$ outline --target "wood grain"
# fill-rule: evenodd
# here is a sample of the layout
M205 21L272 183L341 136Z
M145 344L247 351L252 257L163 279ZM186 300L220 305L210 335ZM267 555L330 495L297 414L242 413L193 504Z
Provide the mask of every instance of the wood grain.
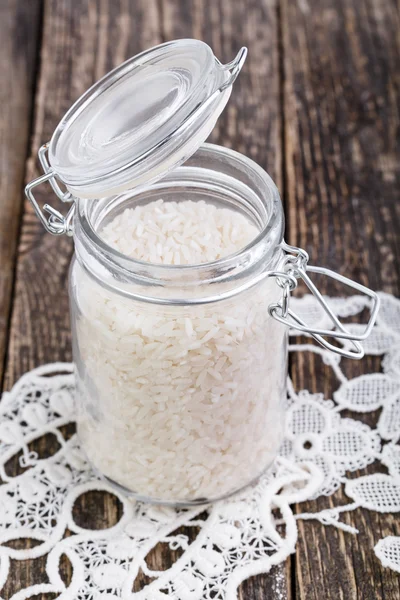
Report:
M0 120L0 207L1 211L0 228L0 384L3 377L3 369L7 345L14 279L17 243L23 194L22 188L31 124L32 101L35 82L35 72L39 41L41 14L41 0L34 0L28 4L22 0L5 0L0 5L0 37L1 41L0 66L1 77L0 96L1 115Z
M72 103L97 79L107 71L144 47L159 42L158 23L154 16L158 14L154 2L132 3L123 2L88 1L72 3L67 0L47 0L45 4L40 73L36 100L34 133L27 168L27 181L40 174L36 160L38 148L49 139L57 123ZM39 223L30 205L25 203L21 236L18 249L17 280L5 384L7 388L24 372L38 365L51 361L71 359L70 334L67 289L68 270L73 248L72 240L66 237L54 237L46 233ZM65 213L68 208L57 201L49 187L42 186L35 192L41 204L47 202ZM142 42L141 32L145 32L145 42Z
M301 246L309 252L313 263L325 265L374 288L399 295L399 221L400 214L399 193L400 172L399 121L399 15L393 4L380 0L304 0L296 2L284 0L282 4L282 22L285 84L285 154L287 234L290 243ZM399 522L392 516L359 510L343 518L361 531L355 537L312 522L300 522L296 559L296 597L307 600L334 599L393 600L400 597L399 576L380 565L373 552L373 545L384 535L399 533ZM337 383L318 357L302 354L292 360L291 371L296 388L322 392L329 398ZM347 375L351 377L379 369L379 359L367 358L362 363L344 361ZM341 491L334 496L303 505L298 510L314 511L348 501ZM344 294L334 282L320 281L321 289L328 294ZM374 418L365 418L373 426Z
M35 105L34 131L27 166L27 181L38 175L37 151L41 144L49 140L56 125L70 105L99 77L129 56L160 41L157 6L151 1L130 3L125 1L71 2L67 0L45 0L40 70ZM65 237L56 238L46 233L40 225L30 206L25 202L21 234L19 242L15 295L5 379L5 390L9 388L24 372L40 364L71 359L69 316L67 288L68 270L73 248L72 241ZM121 510L114 496L103 494L94 498L85 495L79 505L82 521L89 520L90 526L94 521L100 527L116 521ZM31 561L13 562L10 578L3 591L4 598L9 598L21 588L47 580L44 558ZM37 190L40 203L49 202L65 213L66 207L56 203L52 192L44 187ZM64 560L62 569L67 581L71 578L71 566Z
M27 168L27 181L39 174L36 157L39 146L49 139L57 122L74 100L96 79L131 55L160 42L180 37L197 37L209 43L222 61L229 62L242 45L251 45L252 51L245 68L235 87L229 105L212 136L214 142L230 146L254 158L279 181L281 166L281 115L279 105L278 24L275 0L261 3L256 0L233 4L224 0L207 4L197 1L189 8L187 2L167 0L160 2L141 0L134 3L124 1L72 2L65 0L45 0L41 61L36 100L34 131ZM73 249L69 238L56 238L44 232L29 205L25 203L21 235L18 248L17 277L5 385L7 389L27 370L47 362L71 359L67 289L68 267ZM74 510L82 525L99 527L114 523L120 514L120 508L114 496L102 494L86 494ZM252 600L274 598L277 589L285 599L290 582L289 567L279 566L271 575L253 578L242 586L241 597ZM8 597L23 587L46 580L44 569L45 563L42 559L21 563L13 562L12 576L4 592ZM148 559L153 568L165 569L178 558L168 548L155 548ZM66 207L58 205L49 189L42 187L37 192L41 204L48 202L65 212ZM71 577L70 566L64 561L62 568L67 581ZM139 576L134 589L139 589L146 584L146 578ZM196 531L184 530L191 540L196 536ZM237 35L237 23L241 24L241 36Z
M35 49L39 36L40 1L5 0L0 9L4 61L2 73L12 78L13 103L9 103L5 86L0 91L6 117L0 121L2 148L1 204L7 207L0 223L0 326L8 327L23 179L34 83L36 87L33 131L26 168L26 182L39 174L36 157L39 146L49 139L54 128L71 103L99 77L126 58L157 43L180 37L196 37L208 42L222 61L229 62L241 45L249 45L250 55L235 87L229 103L210 139L214 142L234 148L254 159L272 175L283 193L286 208L288 241L308 249L314 263L324 264L373 287L399 295L399 123L400 55L398 34L400 14L395 2L380 0L216 0L212 2L177 0L44 0L39 77L35 83ZM398 576L380 566L371 549L381 536L400 532L392 516L381 516L361 510L344 518L361 530L358 538L309 522L299 525L299 543L295 559L275 568L269 575L254 577L240 587L241 600L315 600L339 598L346 600L398 599L400 595ZM47 235L25 202L17 256L16 279L4 384L6 390L26 371L45 362L71 359L67 289L68 268L73 249L71 240ZM103 527L117 522L122 508L112 495L90 493L77 502L74 513L82 526ZM292 361L291 370L295 386L331 394L334 386L329 370L317 357L301 356ZM45 559L12 563L11 577L1 595L6 598L26 586L45 581ZM165 569L178 558L164 545L155 548L146 559L152 568ZM351 376L377 368L377 360L369 358L361 363L346 363L346 372ZM346 500L342 493L331 499L321 499L296 509L316 510ZM65 212L66 206L58 206L50 190L38 189L40 203L48 202ZM41 439L34 448L43 453L53 451L50 439ZM327 293L344 293L335 283L321 285ZM66 582L72 575L67 560L61 566ZM134 584L139 590L148 582L142 574ZM0 366L4 359L5 346L0 338ZM182 532L194 539L197 531L186 529ZM3 164L11 175L3 177Z
M252 158L271 174L275 181L280 185L282 160L281 145L280 75L279 62L279 30L277 2L272 1L247 0L239 3L223 0L207 3L196 0L191 5L185 0L179 1L165 0L161 5L163 41L189 36L201 39L210 45L218 58L228 63L243 45L248 46L250 50L244 67L236 82L229 102L211 136L210 141L236 150ZM275 600L279 591L281 600L290 600L290 560L285 564L275 567L270 574L254 577L243 583L239 589L240 600Z

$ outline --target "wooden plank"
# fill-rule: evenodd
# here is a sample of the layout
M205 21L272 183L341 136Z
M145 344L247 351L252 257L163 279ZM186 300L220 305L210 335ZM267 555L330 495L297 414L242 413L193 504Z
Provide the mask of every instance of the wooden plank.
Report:
M36 107L35 126L28 164L27 181L38 175L36 153L41 144L49 139L59 119L74 100L97 78L130 55L165 40L193 36L209 42L218 56L225 61L230 61L241 45L246 44L252 48L245 69L238 81L228 107L213 135L213 140L232 147L253 157L279 181L281 170L277 7L275 0L260 2L253 0L238 3L222 0L205 5L199 0L190 5L185 2L138 0L134 3L110 0L87 1L73 3L68 0L45 0L42 57ZM67 290L68 267L72 252L71 239L53 237L43 231L30 206L25 204L21 241L19 247L15 304L12 321L5 387L9 388L24 372L39 364L71 358ZM275 591L279 590L282 600L288 598L290 585L290 563L265 578L253 578L242 586L241 597L247 600L275 598ZM88 493L77 508L80 524L104 526L105 517L110 524L117 520L120 509L114 497ZM6 598L23 587L45 580L44 559L21 563L13 562L12 576L3 593ZM148 559L153 568L165 569L177 558L166 548L158 548ZM38 189L38 200L57 205L50 190ZM71 574L69 564L64 563L63 570L67 581ZM146 581L139 579L134 586L140 588Z
M281 124L279 62L279 34L277 4L275 0L264 2L257 0L248 0L239 3L226 0L208 3L197 0L190 4L183 0L163 0L161 4L161 28L164 41L186 37L193 37L205 41L223 62L230 62L242 45L248 46L249 54L242 72L236 83L227 107L219 119L209 141L232 148L252 158L267 170L279 185L281 180ZM278 592L280 600L290 600L291 572L289 559L286 564L275 567L270 574L254 577L243 583L239 591L239 598L250 600L276 600ZM192 538L190 530L184 532ZM240 36L236 35L240 27Z
M312 263L325 265L374 288L400 295L399 203L400 153L398 134L399 118L399 14L392 2L363 0L282 0L282 15L285 86L285 145L286 161L287 237L290 243L301 246L310 253ZM359 510L342 518L359 529L361 533L355 537L313 522L300 523L296 557L297 597L308 600L331 599L395 600L400 594L398 575L380 565L373 552L373 546L382 536L399 533L399 521L392 517ZM329 398L336 385L328 368L316 356L302 355L292 360L291 372L296 388L322 392ZM368 358L361 363L345 361L346 372L349 377L379 369L379 359ZM333 497L302 505L301 510L314 511L348 501L342 491ZM328 294L344 294L334 282L321 281L321 289ZM375 421L368 416L365 420L371 424Z
M230 62L242 45L248 46L249 52L244 68L235 84L231 97L212 134L210 141L236 150L252 158L270 173L279 186L281 182L281 125L280 94L278 6L276 0L247 0L240 2L225 0L205 3L200 0L189 3L185 0L162 0L161 5L161 24L164 41L186 37L198 38L208 43L222 62ZM242 584L239 597L244 600L276 600L278 593L280 600L290 600L291 574L290 559L287 564L276 566L270 574L254 577Z
M45 0L41 61L35 112L34 131L27 168L27 182L40 173L36 158L39 145L49 140L56 125L70 105L97 79L114 66L146 47L160 42L158 11L154 0L144 0L133 3L111 0L72 2L68 0ZM65 237L53 237L44 231L29 205L25 203L20 243L18 249L16 288L4 388L8 389L26 371L40 364L71 359L70 333L67 290L68 269L73 249L72 241ZM80 522L101 527L116 521L120 512L119 505L114 496L87 494L80 504ZM1 595L8 599L21 588L46 581L45 558L31 561L13 561L9 579ZM38 189L37 195L41 203L48 202L64 212L66 207L56 203L50 190L43 187ZM71 575L70 565L65 560L62 566L67 582ZM37 445L42 449L43 444L40 440ZM21 194L21 181L18 190Z
M160 38L158 31L157 10L153 1L131 4L107 1L71 3L67 0L46 0L44 14L44 25L40 75L36 104L35 128L27 167L27 182L40 174L36 157L40 145L49 140L57 123L72 103L97 79L107 71L144 47L158 42ZM16 292L5 383L7 388L25 372L37 365L53 361L71 359L70 335L67 290L68 269L73 249L72 240L64 236L56 237L47 234L40 225L30 205L25 203L17 270ZM58 203L49 187L42 186L35 192L41 204L47 202L65 213L66 207Z
M0 4L0 38L2 42L2 50L0 56L1 83L0 88L0 104L2 108L0 119L0 167L1 171L0 186L1 209L0 228L0 382L2 381L5 356L7 346L17 244L22 202L21 188L23 181L30 131L35 69L40 29L40 0L34 0L28 4L22 0L6 0Z

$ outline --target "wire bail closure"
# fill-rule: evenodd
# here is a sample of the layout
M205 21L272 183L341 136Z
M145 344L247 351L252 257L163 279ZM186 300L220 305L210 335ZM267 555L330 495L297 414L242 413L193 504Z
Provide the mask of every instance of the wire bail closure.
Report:
M269 312L272 317L287 326L299 331L310 335L318 341L320 345L329 350L342 356L355 359L361 359L364 355L364 350L360 342L368 337L375 323L380 304L379 296L372 290L354 281L326 268L308 265L309 256L303 249L291 246L283 242L280 247L286 252L293 253L286 255L283 267L284 281L280 278L278 272L276 276L278 285L283 289L281 302L269 305ZM372 301L369 320L363 332L357 335L349 331L339 320L327 303L316 286L308 276L307 272L325 275L342 283L368 296ZM313 328L306 323L293 311L289 308L290 292L297 287L300 278L304 281L310 291L316 298L335 326L333 330ZM341 340L348 340L354 349L336 347L324 338L329 337Z
M61 235L65 234L72 237L72 222L75 210L75 205L74 198L70 192L64 192L58 183L56 174L51 168L47 158L47 154L49 143L45 143L39 150L38 155L41 164L45 174L28 183L25 188L25 194L33 206L38 217L45 229L50 233L54 235ZM64 203L73 203L65 217L58 211L48 204L45 203L42 210L33 193L34 188L46 182L48 182L59 199ZM49 213L49 217L46 216L45 212Z

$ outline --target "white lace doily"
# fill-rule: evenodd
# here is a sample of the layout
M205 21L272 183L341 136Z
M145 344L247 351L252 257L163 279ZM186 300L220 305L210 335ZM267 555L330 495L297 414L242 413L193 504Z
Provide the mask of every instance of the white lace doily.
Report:
M342 512L362 507L384 513L400 511L400 382L400 301L381 293L382 306L377 324L365 345L367 354L383 355L382 372L365 375L348 380L342 370L340 357L312 344L290 345L290 352L317 352L338 378L338 387L331 400L304 390L297 394L289 380L289 390L286 439L273 471L264 476L257 486L232 499L207 507L207 519L199 518L205 507L182 510L156 507L131 501L113 491L97 478L86 463L74 436L66 441L59 428L74 420L72 365L63 363L43 366L23 376L10 392L4 394L0 407L0 466L2 483L0 492L0 590L10 573L10 559L21 560L47 555L48 583L32 586L15 594L11 600L25 600L38 593L57 592L62 600L108 600L119 598L138 600L231 600L236 598L238 585L251 575L267 572L294 551L297 537L296 519L314 519L356 534L355 529L339 521ZM105 490L118 496L123 506L123 516L115 526L102 530L85 530L74 521L73 507L77 497L90 490ZM293 515L290 505L323 495L330 495L342 485L351 502L347 505L313 514ZM184 552L170 569L161 572L149 570L145 558L160 541ZM388 537L376 544L375 552L384 566L400 571L400 538ZM328 329L329 320L312 296L292 301L304 320ZM29 450L29 443L50 432L57 437L61 448L52 457L42 459ZM343 317L359 314L367 305L367 300L357 295L347 299L331 299L336 315ZM343 408L362 413L374 411L382 408L375 430L357 420L341 417ZM377 459L383 466L382 473L347 479L346 474L363 468ZM64 553L73 566L72 580L67 589L59 574L59 561ZM7 476L5 464L19 453L24 472L14 477ZM39 543L28 549L14 549L5 544L18 538L31 538ZM131 592L139 571L153 579L141 592ZM181 525L201 528L192 544L187 536L174 534ZM74 534L64 538L67 529Z

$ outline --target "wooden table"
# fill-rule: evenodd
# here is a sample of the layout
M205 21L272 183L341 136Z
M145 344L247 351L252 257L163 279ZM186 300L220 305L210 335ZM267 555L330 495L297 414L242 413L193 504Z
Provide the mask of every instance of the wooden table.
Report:
M249 46L249 57L211 139L252 157L271 174L280 189L287 217L286 240L309 251L312 262L327 266L374 288L400 295L399 179L400 175L399 120L400 78L400 5L394 0L47 0L2 0L0 7L1 70L0 101L1 108L0 249L0 377L5 391L27 370L47 362L71 360L67 288L68 267L73 249L71 239L47 235L23 197L23 184L38 175L37 149L49 139L57 122L74 100L105 72L141 50L170 39L188 37L204 39L224 63L232 59L241 44ZM290 599L399 600L400 576L381 566L371 550L381 536L400 533L399 523L394 517L360 510L343 517L361 531L356 537L315 522L300 522L296 555L267 575L253 578L241 586L240 597L249 600ZM334 385L329 371L317 356L299 355L289 366L296 388L322 392L329 397ZM95 493L85 495L77 509L82 523L103 525L116 521L119 509L114 498ZM12 563L11 577L1 595L6 599L24 586L45 581L44 559ZM176 558L167 548L158 547L147 560L154 567L164 568ZM312 511L346 501L342 490L334 496L307 503L305 508ZM351 376L377 368L377 359L371 358L346 365ZM320 284L325 292L342 294L342 290L327 281ZM36 443L42 455L52 450L47 438ZM40 200L54 203L51 193L41 189ZM65 578L71 577L70 565L64 564Z

